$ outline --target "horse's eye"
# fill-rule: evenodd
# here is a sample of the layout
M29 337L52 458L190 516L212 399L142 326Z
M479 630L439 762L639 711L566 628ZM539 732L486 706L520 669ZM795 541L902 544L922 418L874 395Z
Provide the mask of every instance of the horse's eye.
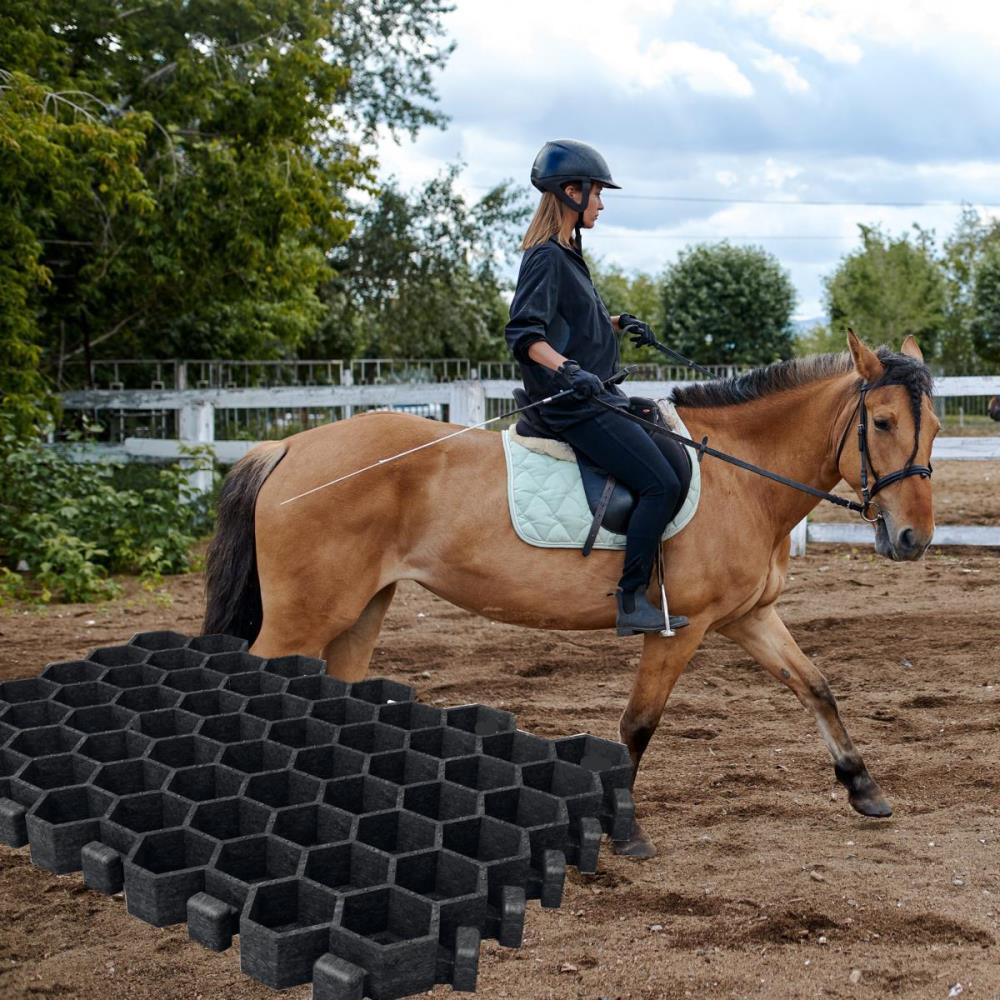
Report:
M876 418L874 421L875 428L880 431L889 431L891 427L890 421L884 418Z

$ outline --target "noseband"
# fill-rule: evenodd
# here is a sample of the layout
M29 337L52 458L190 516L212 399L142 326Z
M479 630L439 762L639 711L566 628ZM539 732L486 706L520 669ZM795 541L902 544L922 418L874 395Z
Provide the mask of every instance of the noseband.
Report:
M877 472L871 459L868 437L868 415L865 403L867 392L880 386L876 384L861 384L858 403L842 434L836 454L836 462L838 470L841 456L855 413L860 417L857 428L860 463L860 474L862 505L860 513L862 518L873 524L882 517L881 510L872 518L868 513L874 497L883 489L911 476L918 476L929 479L932 474L932 466L914 465L911 460L919 444L919 429L915 429L915 443L910 462L902 468L882 476ZM870 488L868 473L869 466L874 480ZM914 412L915 426L917 414Z

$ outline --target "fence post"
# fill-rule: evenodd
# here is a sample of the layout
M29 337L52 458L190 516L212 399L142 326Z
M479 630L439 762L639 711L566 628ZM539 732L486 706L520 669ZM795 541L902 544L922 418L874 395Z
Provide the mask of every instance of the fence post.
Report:
M486 391L484 385L478 381L450 382L449 409L449 422L468 426L481 423L486 419Z
M342 370L341 384L344 386L354 386L353 371L348 361L348 366ZM354 407L351 405L345 405L343 408L343 418L348 419L354 415Z
M807 538L807 519L804 518L794 526L791 532L791 546L790 555L793 557L806 555Z
M214 441L214 405L207 402L190 402L179 410L179 439L183 445L212 445ZM213 473L211 465L203 456L180 458L181 465L190 469L187 478L192 489L201 495L211 492Z

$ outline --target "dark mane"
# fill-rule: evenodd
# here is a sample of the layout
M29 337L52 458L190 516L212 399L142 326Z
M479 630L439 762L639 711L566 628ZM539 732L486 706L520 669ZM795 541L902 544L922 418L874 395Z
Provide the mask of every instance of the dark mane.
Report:
M850 373L854 367L851 355L846 352L776 362L735 377L674 388L670 398L675 405L696 408L719 407L743 404L831 377ZM877 385L901 385L907 388L917 410L921 396L931 394L932 376L925 365L908 356L895 353L881 346L876 353L887 370Z

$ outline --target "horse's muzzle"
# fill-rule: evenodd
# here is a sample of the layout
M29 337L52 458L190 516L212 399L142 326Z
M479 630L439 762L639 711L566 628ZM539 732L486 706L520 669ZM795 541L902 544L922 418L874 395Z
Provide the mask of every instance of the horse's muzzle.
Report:
M897 561L913 561L922 557L930 543L933 533L926 534L918 531L912 527L906 527L897 531L889 515L884 511L877 521L875 527L876 534L875 545L876 552L882 556Z

